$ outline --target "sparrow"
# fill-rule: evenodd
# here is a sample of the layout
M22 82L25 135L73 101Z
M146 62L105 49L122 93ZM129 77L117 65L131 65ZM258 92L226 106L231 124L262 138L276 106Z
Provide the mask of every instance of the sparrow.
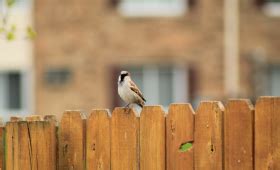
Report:
M127 103L126 107L129 107L131 103L132 104L138 104L142 109L146 101L146 99L144 98L142 93L136 85L132 80L128 71L121 71L121 72L118 78L118 93L122 100Z

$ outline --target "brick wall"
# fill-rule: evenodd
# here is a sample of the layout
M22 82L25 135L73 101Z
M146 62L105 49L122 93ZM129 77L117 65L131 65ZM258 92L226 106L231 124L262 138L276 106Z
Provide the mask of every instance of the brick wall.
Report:
M221 99L225 97L223 91L223 0L215 0L215 2L207 0L197 0L195 4L185 16L174 18L127 18L120 15L108 0L71 0L65 1L44 0L35 2L35 23L38 34L35 44L36 96L36 111L43 114L47 112L60 113L66 109L80 109L88 111L92 108L112 106L113 88L116 82L112 82L112 70L114 66L142 64L164 64L185 65L191 67L195 72L196 78L195 98L202 98ZM241 3L241 53L241 61L245 73L242 77L242 95L251 95L250 84L244 76L248 76L250 70L243 63L243 58L255 47L261 46L272 52L274 48L267 38L270 34L268 30L275 24L279 25L279 21L269 21L269 26L265 25L268 19L260 14L250 0ZM45 80L45 73L49 68L62 67L67 68L71 71L72 75L68 82L60 86L52 86L47 84ZM262 27L256 28L255 24L261 22ZM279 44L279 40L274 39L274 45ZM258 34L265 29L266 34ZM279 36L280 32L274 28Z

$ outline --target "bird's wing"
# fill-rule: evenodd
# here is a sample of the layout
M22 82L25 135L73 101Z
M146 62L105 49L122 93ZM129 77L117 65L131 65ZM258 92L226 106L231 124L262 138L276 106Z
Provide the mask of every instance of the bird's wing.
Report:
M142 98L142 101L143 99L146 103L146 100L143 96L143 95L139 89L133 81L130 81L130 89Z

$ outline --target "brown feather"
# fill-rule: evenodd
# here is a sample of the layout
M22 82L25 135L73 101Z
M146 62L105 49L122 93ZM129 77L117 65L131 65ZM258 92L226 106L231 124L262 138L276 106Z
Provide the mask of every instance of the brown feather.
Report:
M146 102L146 100L143 95L139 89L133 81L130 81L130 86L131 84L130 89L136 93L137 95L141 97L141 98L144 102L142 103Z

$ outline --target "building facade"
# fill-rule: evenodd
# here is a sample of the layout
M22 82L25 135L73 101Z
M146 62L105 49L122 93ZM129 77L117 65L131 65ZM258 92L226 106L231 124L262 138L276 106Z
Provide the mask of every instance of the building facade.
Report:
M11 115L15 114L20 115L24 115L32 113L35 111L34 92L34 83L33 47L32 41L26 39L26 27L32 26L32 21L33 17L32 10L32 3L30 0L20 1L15 4L8 14L7 9L5 6L6 1L0 0L0 19L4 19L2 17L7 14L8 15L7 22L7 26L8 30L13 29L14 35L14 40L8 41L3 33L0 34L0 117L5 120L8 120ZM2 21L0 23L0 28L3 28Z
M35 43L34 65L35 71L35 107L36 113L45 114L60 114L65 110L71 109L89 112L93 108L112 108L121 104L117 95L117 77L120 70L126 69L132 72L135 80L147 97L148 104L160 104L166 106L172 102L191 102L195 104L199 101L208 99L221 100L230 97L244 97L253 99L258 95L280 95L276 87L280 86L279 78L280 58L280 52L277 48L280 43L280 18L275 12L269 13L269 5L276 6L280 3L279 1L242 0L238 4L238 40L236 44L238 48L238 77L238 93L231 96L225 89L225 48L225 0L172 0L168 1L158 0L151 1L123 0L68 0L67 3L63 1L45 0L35 2L35 27L38 33Z

